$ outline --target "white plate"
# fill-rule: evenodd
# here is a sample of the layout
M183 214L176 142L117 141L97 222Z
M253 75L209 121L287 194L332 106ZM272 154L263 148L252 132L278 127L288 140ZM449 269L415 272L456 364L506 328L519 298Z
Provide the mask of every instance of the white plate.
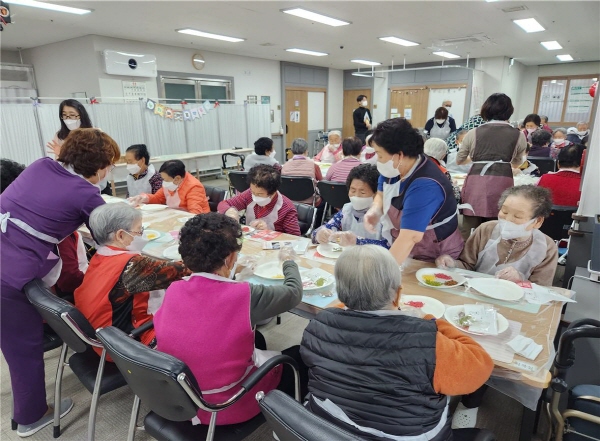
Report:
M180 261L181 257L178 251L179 245L175 245L170 247L169 247L163 251L163 257L164 257L170 260L175 260Z
M255 269L254 274L259 277L272 280L283 280L284 278L282 266L279 262L273 261L259 265Z
M167 208L167 205L157 204L144 204L146 205L141 205L140 208L143 211L148 212L152 212L161 211Z
M151 241L155 240L161 237L161 233L155 230L144 230L143 237L148 240Z
M426 314L430 314L438 319L444 317L445 307L439 300L430 297L417 295L401 295L400 300L400 310L404 305L409 306L413 306L408 304L408 302L422 302L423 306L419 308Z
M422 268L416 272L416 277L419 282L420 283L428 287L445 289L457 287L465 283L467 279L459 273L435 268ZM435 286L427 284L422 276L431 276L436 274L442 274L445 276L450 277L458 283L455 285L447 286L445 285ZM444 279L437 279L434 281L443 282L446 280Z
M523 289L513 282L505 280L492 278L473 278L468 281L467 285L483 295L495 299L507 301L518 301L523 297L524 293Z
M242 233L245 234L251 234L256 231L253 227L245 225L243 225L241 226L242 230Z
M319 268L313 268L305 271L301 271L301 275L303 286L303 291L310 291L322 289L326 288L332 285L335 279L333 275ZM323 281L320 286L316 284L319 280Z
M109 204L110 203L126 203L128 202L124 199L121 199L116 197L107 195L102 195L101 193L101 196L105 202L105 203Z
M484 334L472 332L459 326L458 324L454 322L453 318L459 314L460 312L464 311L464 305L458 305L454 306L450 306L445 310L444 317L447 321L458 329L466 333L477 335L492 335L490 334ZM497 321L498 335L501 334L507 330L509 326L508 320L504 316L497 312Z
M317 252L323 256L327 258L337 259L341 255L345 248L333 243L328 243L326 244L319 244L317 247ZM334 249L340 249L340 251L334 251Z

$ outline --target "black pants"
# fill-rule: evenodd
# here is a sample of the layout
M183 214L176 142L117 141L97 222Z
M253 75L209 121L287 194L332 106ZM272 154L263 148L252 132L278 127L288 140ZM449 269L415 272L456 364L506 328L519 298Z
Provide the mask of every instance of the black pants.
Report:
M363 142L363 146L365 144L366 140L366 133L368 132L364 131L366 132L355 132L355 137L359 138Z
M470 394L464 395L462 397L461 402L465 407L469 409L476 408L480 406L484 395L488 387L486 384L482 386L474 392Z

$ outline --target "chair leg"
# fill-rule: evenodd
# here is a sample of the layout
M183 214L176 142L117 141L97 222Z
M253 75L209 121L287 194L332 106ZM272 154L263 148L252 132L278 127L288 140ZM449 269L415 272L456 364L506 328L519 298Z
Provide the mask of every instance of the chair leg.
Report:
M324 225L325 223L326 214L328 209L329 205L327 202L324 207L322 218L321 225Z
M95 426L97 410L98 403L100 392L101 381L102 379L106 356L106 351L107 350L103 349L101 356L96 378L94 388L92 395L92 400L90 410L88 426L88 441L94 441L95 437Z
M276 318L276 324L279 325L281 324L281 316L278 314Z
M208 431L206 441L213 441L215 430L217 414L217 412L212 412L211 415Z
M59 358L59 362L56 375L55 384L54 414L53 437L57 438L61 435L60 420L61 392L62 380L66 358L68 350L68 347L66 343L63 343L60 354Z
M140 398L136 395L134 399L130 421L128 432L127 441L134 441L135 433L137 426L137 422L139 414Z

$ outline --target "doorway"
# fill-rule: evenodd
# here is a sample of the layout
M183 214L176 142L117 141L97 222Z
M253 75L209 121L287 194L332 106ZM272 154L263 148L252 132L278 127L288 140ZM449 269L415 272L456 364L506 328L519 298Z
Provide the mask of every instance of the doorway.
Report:
M359 95L366 95L371 106L372 104L372 93L371 89L364 89L360 90L344 90L343 109L343 119L342 134L343 138L349 137L353 137L355 133L353 119L353 112L358 106L356 99ZM370 107L371 115L373 110Z
M286 148L290 147L293 140L297 138L303 138L309 142L309 147L311 147L311 142L309 138L309 120L312 125L311 130L324 130L327 126L326 116L327 112L326 108L327 98L326 89L314 88L306 88L286 87L285 92L285 99L284 118L286 126L285 129L285 138ZM309 106L309 93L310 99L311 106ZM322 128L320 125L322 119Z
M390 114L397 114L394 116L407 118L414 128L423 128L428 120L429 88L424 87L414 87L390 88Z

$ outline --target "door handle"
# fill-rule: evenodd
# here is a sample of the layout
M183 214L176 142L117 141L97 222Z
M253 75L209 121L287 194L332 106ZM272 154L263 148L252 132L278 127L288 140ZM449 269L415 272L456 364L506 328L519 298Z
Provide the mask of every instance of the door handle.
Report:
M286 124L286 129L285 133L288 134L288 124Z

